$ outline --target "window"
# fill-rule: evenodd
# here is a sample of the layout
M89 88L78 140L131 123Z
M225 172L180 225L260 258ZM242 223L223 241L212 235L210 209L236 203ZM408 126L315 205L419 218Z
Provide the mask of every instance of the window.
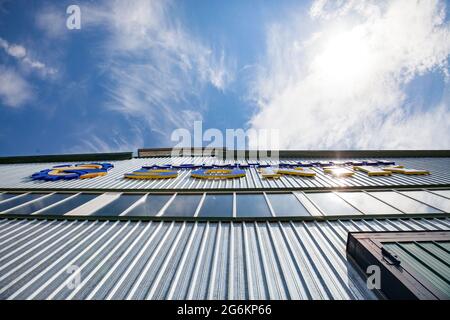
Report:
M98 210L91 215L95 216L118 216L122 213L138 200L144 196L144 194L122 194L120 197Z
M29 194L25 194L19 197L14 198L4 202L0 204L0 212L6 211L7 210L25 203L29 201L34 200L46 194L38 193L31 193Z
M79 194L74 197L60 203L37 214L41 215L63 215L80 206L97 197L99 195L97 194L81 193L83 194Z
M1 193L0 196L0 201L3 201L19 195L19 193Z
M351 206L343 200L334 194L330 192L326 192L324 193L306 193L307 197L317 205L322 211L326 215L357 215L362 213Z
M380 273L380 292L389 299L423 299L432 300L441 299L446 300L450 299L450 268L449 264L450 258L450 231L422 231L418 232L359 232L349 233L347 244L347 254L349 258L366 277L366 271L369 266L378 266Z
M156 216L162 208L172 196L171 194L150 194L140 200L139 199L139 204L125 214L125 216Z
M370 194L387 203L397 208L406 213L412 214L417 213L438 213L442 212L405 196L396 192L386 191L381 191L379 192L370 192Z
M169 206L165 211L163 215L166 216L174 216L179 217L177 216L193 217L200 201L202 195L193 195L179 194L175 198Z
M279 193L281 194L273 193L269 193L267 196L276 216L278 217L287 216L310 216L309 212L305 208L295 196L291 193Z
M439 195L450 199L450 190L431 190L431 192L432 192Z
M410 197L425 203L436 208L445 212L450 212L450 200L435 194L429 192L423 191L403 191L402 193Z
M233 217L233 194L207 194L201 208L198 216L203 217Z
M268 205L263 194L237 194L237 217L270 217L271 215Z
M43 197L37 200L18 208L12 209L12 210L8 212L8 214L27 215L42 209L48 206L63 200L72 195L73 194L57 193L46 197Z
M390 206L365 193L361 192L339 192L338 194L344 199L359 210L366 214L400 214L403 213Z

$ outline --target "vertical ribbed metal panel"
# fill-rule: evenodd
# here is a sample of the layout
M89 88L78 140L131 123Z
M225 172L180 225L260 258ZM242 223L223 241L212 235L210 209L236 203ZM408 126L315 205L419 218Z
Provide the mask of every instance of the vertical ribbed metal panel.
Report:
M345 248L348 231L423 230L450 230L450 219L340 220L335 221L289 222L201 222L63 221L13 220L1 219L0 224L0 299L372 299L376 298L346 258ZM80 273L80 285L74 289L67 286L71 266L78 266Z
M62 163L0 165L0 188L7 189L18 188L25 189L30 188L53 189L57 188L66 189L74 188L79 189L124 189L141 190L164 189L199 190L210 189L250 189L323 188L356 187L381 187L397 185L439 185L450 184L450 158L401 158L392 160L407 167L426 169L430 171L432 175L424 176L408 176L396 174L386 177L368 177L365 173L357 172L350 178L334 178L323 173L321 169L314 168L317 174L316 178L305 178L290 176L285 176L275 180L262 178L255 168L246 169L246 177L229 180L201 180L190 177L190 170L180 170L179 177L174 179L154 180L132 180L123 178L123 174L139 169L145 165L160 164L172 164L193 163L197 164L226 163L215 158L189 157L171 158L135 159L111 162L116 166L106 176L91 179L49 182L37 181L32 181L28 178L36 172ZM283 162L301 161L306 159L290 159ZM345 159L349 160L363 160L361 159Z
M421 279L416 279L420 282L424 279L436 288L436 292L439 292L441 296L450 298L450 242L404 242L383 243L383 247L396 254L401 261L409 265L408 270L421 276Z

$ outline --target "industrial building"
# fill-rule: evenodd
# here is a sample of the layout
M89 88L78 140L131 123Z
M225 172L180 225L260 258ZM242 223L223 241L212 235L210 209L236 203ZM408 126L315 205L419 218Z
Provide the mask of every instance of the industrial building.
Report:
M131 153L90 154L0 158L0 299L312 299L369 300L376 299L450 299L450 151L280 151L278 160L222 149L184 151L179 157L171 157L171 149L139 149L136 157ZM374 287L368 286L369 266L375 266L375 281Z

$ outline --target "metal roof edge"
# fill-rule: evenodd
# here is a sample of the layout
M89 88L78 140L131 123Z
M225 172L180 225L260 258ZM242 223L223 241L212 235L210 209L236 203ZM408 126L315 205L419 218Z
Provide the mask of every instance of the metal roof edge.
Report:
M88 161L98 161L125 160L132 159L132 152L119 152L115 153L102 153L80 154L73 154L51 155L24 156L16 156L0 157L0 164L14 164L33 163L56 162L65 162Z
M279 150L277 155L281 158L288 158L292 157L305 158L349 158L358 157L356 158L365 157L384 157L388 158L395 157L450 157L450 150ZM245 154L245 157L249 157L256 152L252 150L226 150L226 155L229 157L230 153L236 156L240 154ZM257 150L258 156L267 154L273 156L273 150Z
M138 150L138 157L142 158L166 156L171 156L171 152L175 150L181 155L188 156L199 156L206 155L211 156L241 158L264 158L269 156L274 157L278 151L278 157L283 158L290 158L294 157L305 158L340 158L363 157L444 157L450 157L450 150L250 150L246 149L244 150L221 148L169 148L142 148Z
M0 214L0 220L4 219L11 220L32 220L59 221L63 220L70 221L136 221L148 222L152 221L159 222L197 223L216 222L251 222L300 222L343 221L350 221L397 220L437 219L446 219L450 218L450 213L443 213L431 214L427 213L409 214L370 214L348 215L312 216L291 216L269 217L201 217L175 216L109 216L83 215L32 215L10 214Z

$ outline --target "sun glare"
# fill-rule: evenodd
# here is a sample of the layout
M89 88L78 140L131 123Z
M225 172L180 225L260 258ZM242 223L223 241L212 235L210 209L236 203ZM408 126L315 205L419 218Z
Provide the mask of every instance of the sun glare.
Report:
M365 74L370 66L370 52L368 48L368 42L361 33L354 30L346 32L343 32L331 37L325 42L322 53L317 56L314 65L320 72L320 74L332 81L341 81L343 80L356 81Z

